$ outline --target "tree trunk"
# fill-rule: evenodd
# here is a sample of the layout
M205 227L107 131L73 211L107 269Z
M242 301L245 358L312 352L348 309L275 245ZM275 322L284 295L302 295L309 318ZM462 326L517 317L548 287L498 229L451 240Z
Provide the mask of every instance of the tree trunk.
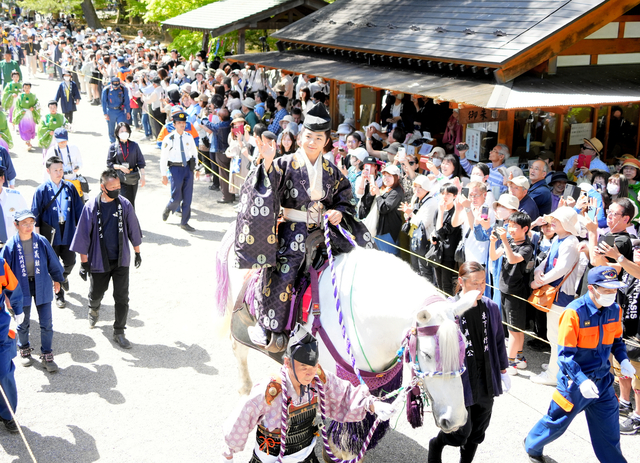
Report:
M91 0L83 0L81 5L83 12L85 18L87 22L87 25L93 29L102 28L102 26L98 17L94 6Z
M124 24L127 13L126 8L126 0L117 0L116 5L117 7L116 24Z

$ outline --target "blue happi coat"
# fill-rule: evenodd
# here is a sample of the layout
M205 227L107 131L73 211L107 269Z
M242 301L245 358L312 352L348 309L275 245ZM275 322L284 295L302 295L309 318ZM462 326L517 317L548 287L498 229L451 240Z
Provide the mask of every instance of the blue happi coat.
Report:
M72 183L65 180L61 180L64 184L65 191L60 194L66 194L68 198L67 207L67 216L63 234L61 237L56 200L46 209L44 209L55 196L51 183L48 181L40 185L34 194L31 210L36 217L36 227L41 227L43 221L56 229L56 231L52 245L70 245L76 230L76 226L82 212L84 204L75 187Z
M47 239L34 232L32 233L34 260L35 266L35 294L31 295L29 289L29 283L26 268L26 264L21 263L17 246L22 243L18 234L10 238L1 251L0 255L8 264L14 273L22 290L23 306L31 306L31 297L34 296L36 305L39 305L51 302L53 298L52 280L58 282L63 282L64 278L63 274L64 270L59 260Z

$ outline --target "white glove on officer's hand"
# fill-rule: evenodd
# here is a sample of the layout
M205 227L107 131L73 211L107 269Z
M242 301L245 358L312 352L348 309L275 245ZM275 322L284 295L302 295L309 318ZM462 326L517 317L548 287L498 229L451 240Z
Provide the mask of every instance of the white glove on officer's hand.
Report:
M583 396L588 399L594 399L599 397L599 391L597 387L592 380L587 380L580 384L579 389Z
M221 463L233 463L233 456L231 459L227 459L223 454L220 459Z
M382 421L386 421L390 419L396 411L394 404L390 403L386 403L381 401L374 401L374 411L378 417Z
M507 373L501 373L501 378L504 386L503 388L503 392L505 393L509 391L511 387L511 382L510 375Z
M625 359L620 363L621 375L633 378L636 373L636 371L629 360Z
M25 316L24 311L23 313L15 315L15 319L17 324L20 325L23 323Z

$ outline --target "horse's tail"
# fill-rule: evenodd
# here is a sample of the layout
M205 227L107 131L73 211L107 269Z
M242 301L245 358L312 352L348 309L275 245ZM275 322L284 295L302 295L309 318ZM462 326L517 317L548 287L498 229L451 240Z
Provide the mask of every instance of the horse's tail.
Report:
M217 283L216 287L214 300L218 311L220 315L224 315L229 305L230 295L230 283L228 263L230 250L234 243L235 237L235 230L236 222L234 221L222 239L221 244L216 256L216 279Z

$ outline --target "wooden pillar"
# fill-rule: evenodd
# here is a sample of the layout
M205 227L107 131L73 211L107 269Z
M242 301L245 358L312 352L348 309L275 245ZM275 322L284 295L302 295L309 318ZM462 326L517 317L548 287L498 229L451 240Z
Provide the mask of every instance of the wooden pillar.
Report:
M354 116L356 129L359 130L361 127L360 122L361 116L360 112L361 102L361 91L362 87L356 86L354 90Z
M507 120L499 123L498 139L498 143L504 144L508 147L510 151L512 150L513 138L514 127L515 119L515 110L508 110Z
M237 54L244 54L245 52L245 31L246 29L242 28L244 29L239 29L238 40L238 47Z
M565 116L564 113L559 113L561 114L555 113L558 114L556 125L557 123L556 130L556 146L554 164L554 169L558 171L561 170L560 165L560 160L562 149L564 124L564 120Z
M608 106L607 115L606 113L605 135L605 140L600 140L603 144L604 148L604 160L606 164L606 162L608 155L608 142L610 125L611 113L611 106Z
M209 31L204 31L203 34L202 45L201 50L204 50L206 53L208 50L208 44L210 35Z
M593 108L593 118L592 131L591 138L596 137L597 133L598 117L600 106L596 106L594 107Z
M332 121L332 129L337 131L338 121L338 116L339 112L337 95L338 91L338 82L335 80L330 80L330 95L329 99L330 105L330 113Z

